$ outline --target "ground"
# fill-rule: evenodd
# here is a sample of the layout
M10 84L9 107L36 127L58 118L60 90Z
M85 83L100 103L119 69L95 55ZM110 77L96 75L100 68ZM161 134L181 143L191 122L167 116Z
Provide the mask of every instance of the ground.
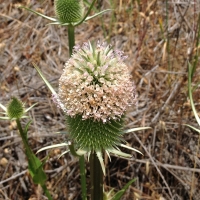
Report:
M129 187L122 199L127 200L131 199L140 200L200 200L200 134L186 126L188 124L198 128L188 95L188 66L193 63L194 59L198 60L199 18L200 2L196 0L126 0L122 1L104 0L95 5L101 10L109 8L113 9L102 16L91 20L76 28L76 43L80 44L88 40L93 41L102 40L112 44L114 48L124 51L128 57L125 62L129 67L134 81L137 87L138 100L137 105L132 106L127 113L125 129L148 126L152 129L127 134L124 136L129 145L141 151L143 155L131 152L134 156L129 160L113 157L110 163L106 158L107 174L105 178L105 191L109 191L112 187L116 191L122 188L129 180L136 178L135 182ZM17 96L28 106L38 103L29 113L32 122L28 133L30 145L35 153L42 147L67 141L68 137L66 133L65 118L63 112L55 106L51 98L51 93L33 67L32 62L36 63L57 92L58 86L58 80L62 72L64 64L69 59L67 36L67 28L53 25L47 25L49 21L18 7L23 5L49 16L54 16L53 0L28 1L20 0L0 0L0 102L5 106L12 96ZM33 183L27 170L27 163L24 152L22 142L17 131L15 122L0 121L0 199L12 200L39 199L46 199L41 189ZM55 149L50 151L46 151L38 154L40 160L50 153L50 157L44 167L48 177L47 186L55 200L69 199L74 200L80 199L80 182L78 162L70 153L58 159L58 155L66 149ZM199 110L199 63L197 62L196 68L191 85L196 86L193 92L193 97L197 111ZM87 176L89 176L89 168L87 168ZM23 126L28 121L23 120Z

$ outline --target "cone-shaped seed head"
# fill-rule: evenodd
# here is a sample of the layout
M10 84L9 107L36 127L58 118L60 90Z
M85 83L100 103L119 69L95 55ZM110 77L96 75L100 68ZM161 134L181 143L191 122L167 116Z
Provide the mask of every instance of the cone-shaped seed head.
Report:
M10 119L19 119L23 116L25 112L23 103L19 100L16 98L14 96L8 104L7 109L7 114Z
M135 90L135 86L131 79L128 68L123 61L125 57L124 57L122 52L112 50L112 48L98 42L97 45L91 45L91 43L86 43L81 47L75 46L73 55L66 64L62 75L59 81L59 101L61 106L68 116L67 121L72 138L78 143L78 146L86 150L98 150L110 148L120 143L121 139L121 131L123 124L123 117L128 106L135 103L136 99Z
M71 23L80 21L83 15L83 7L82 0L55 0L55 13L58 19L61 23Z

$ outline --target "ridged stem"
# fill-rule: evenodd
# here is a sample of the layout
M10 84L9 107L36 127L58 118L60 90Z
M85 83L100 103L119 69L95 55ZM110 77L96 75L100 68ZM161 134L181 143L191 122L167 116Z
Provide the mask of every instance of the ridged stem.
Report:
M103 200L103 174L99 159L98 158L95 152L92 152L90 156L90 174L91 192L91 200Z
M84 156L80 156L79 159L80 174L81 180L81 184L82 198L83 200L87 200L87 195L86 182L85 167L85 163ZM69 52L70 56L72 55L74 44L75 46L75 27L73 25L69 25L68 28L68 38L69 48ZM72 153L71 149L70 150Z
M86 183L85 168L85 163L84 156L80 156L79 159L80 172L81 182L82 197L82 200L87 200L87 196Z
M32 154L33 154L28 144L27 140L27 136L26 136L24 131L23 130L22 126L21 125L20 119L16 119L17 127L18 129L23 142L25 150L27 157L27 159L31 159L32 158ZM37 165L33 159L33 162L32 162L34 166L32 167L37 168Z
M75 27L73 25L69 25L68 28L68 39L69 47L69 51L70 57L72 55L74 44L75 46L75 31L74 33Z
M79 157L79 163L80 171L81 183L81 187L82 195L81 193L82 199L83 200L87 200L87 196L86 181L85 168L85 164L84 155L81 156L77 154L74 148L74 146L75 145L71 144L69 146L70 151L73 156Z

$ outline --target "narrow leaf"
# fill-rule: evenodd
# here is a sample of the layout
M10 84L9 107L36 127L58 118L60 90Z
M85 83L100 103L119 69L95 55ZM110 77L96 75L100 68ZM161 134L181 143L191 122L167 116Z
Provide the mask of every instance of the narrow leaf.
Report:
M24 129L24 133L26 137L27 140L27 135L28 129L32 121L31 119L26 125Z
M191 83L192 85L192 79L191 81L192 77L192 67L190 63L189 64L188 79L188 84L189 96L191 104L192 109L197 122L198 122L198 123L200 127L200 118L198 116L194 103L192 93L192 87Z
M66 143L59 143L61 144L57 144L44 147L40 149L36 152L36 154L40 152L48 149L60 147L67 146L69 145Z
M199 133L200 133L200 129L198 129L190 125L186 124L184 124L184 125L189 127L198 132Z
M1 117L0 115L0 119L5 120L9 120L9 117Z
M100 15L108 11L114 10L112 9L107 9L105 10L104 10L100 12L86 18L85 21L87 21Z
M62 156L70 151L71 150L66 150L68 151L65 151L61 154L59 155L58 159L62 157Z
M130 185L134 182L135 182L136 179L134 179L130 181L122 188L123 189L119 191L114 195L115 196L110 199L111 200L120 200L123 195Z
M69 24L70 23L65 23L63 24L58 21L54 22L53 22L46 24L49 25L55 25L68 26Z
M37 71L47 86L52 93L52 94L56 95L56 93L52 86L51 85L44 76L38 67L35 63L32 63L34 67Z
M151 129L151 127L137 127L139 128L134 128L122 131L124 132L122 133L128 133L132 132L137 131L148 129Z
M33 108L34 106L38 104L39 103L36 103L34 104L25 110L25 112L27 112Z
M42 17L51 21L55 21L56 23L57 19L50 17L47 16L35 11L23 6L18 7L21 8L23 8L37 15Z
M122 144L120 144L120 146L134 151L139 153L143 155L140 151L136 149L126 145Z
M6 107L4 106L0 103L0 107L6 112Z

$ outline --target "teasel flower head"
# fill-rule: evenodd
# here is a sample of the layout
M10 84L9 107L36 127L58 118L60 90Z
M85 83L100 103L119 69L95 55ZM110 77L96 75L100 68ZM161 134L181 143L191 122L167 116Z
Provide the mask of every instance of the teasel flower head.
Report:
M83 16L83 4L82 0L56 0L54 1L55 13L59 21L63 24L68 23L72 23L77 22L81 20Z
M0 116L0 119L7 120L14 120L23 118L27 118L29 117L25 115L29 110L33 108L36 104L34 104L28 108L26 110L25 108L25 104L16 97L12 97L10 101L8 102L7 106L5 106L0 103L0 108L4 110L4 112L0 112L6 116Z
M19 100L15 97L14 96L8 104L7 107L7 116L11 119L18 119L22 118L22 117L25 113L24 104Z
M101 121L105 123L111 120L120 120L128 107L136 102L135 86L131 78L128 68L124 62L125 56L123 56L123 52L113 50L111 46L106 46L106 44L98 42L96 46L88 42L81 47L77 46L74 48L74 52L72 56L66 64L62 75L59 81L59 98L67 110L67 114L73 118L77 115L80 115L83 120L90 119L94 121Z
M89 42L83 44L83 46L75 46L74 51L71 57L65 65L63 72L59 81L59 89L57 102L67 115L67 123L70 135L74 142L81 149L87 152L96 152L101 160L101 153L104 149L109 155L109 152L116 154L120 152L117 146L121 146L121 142L123 142L122 133L125 113L128 107L136 103L136 98L135 85L131 79L130 73L128 68L124 61L125 57L123 52L113 50L111 46L104 43L97 42L97 44L92 44Z

